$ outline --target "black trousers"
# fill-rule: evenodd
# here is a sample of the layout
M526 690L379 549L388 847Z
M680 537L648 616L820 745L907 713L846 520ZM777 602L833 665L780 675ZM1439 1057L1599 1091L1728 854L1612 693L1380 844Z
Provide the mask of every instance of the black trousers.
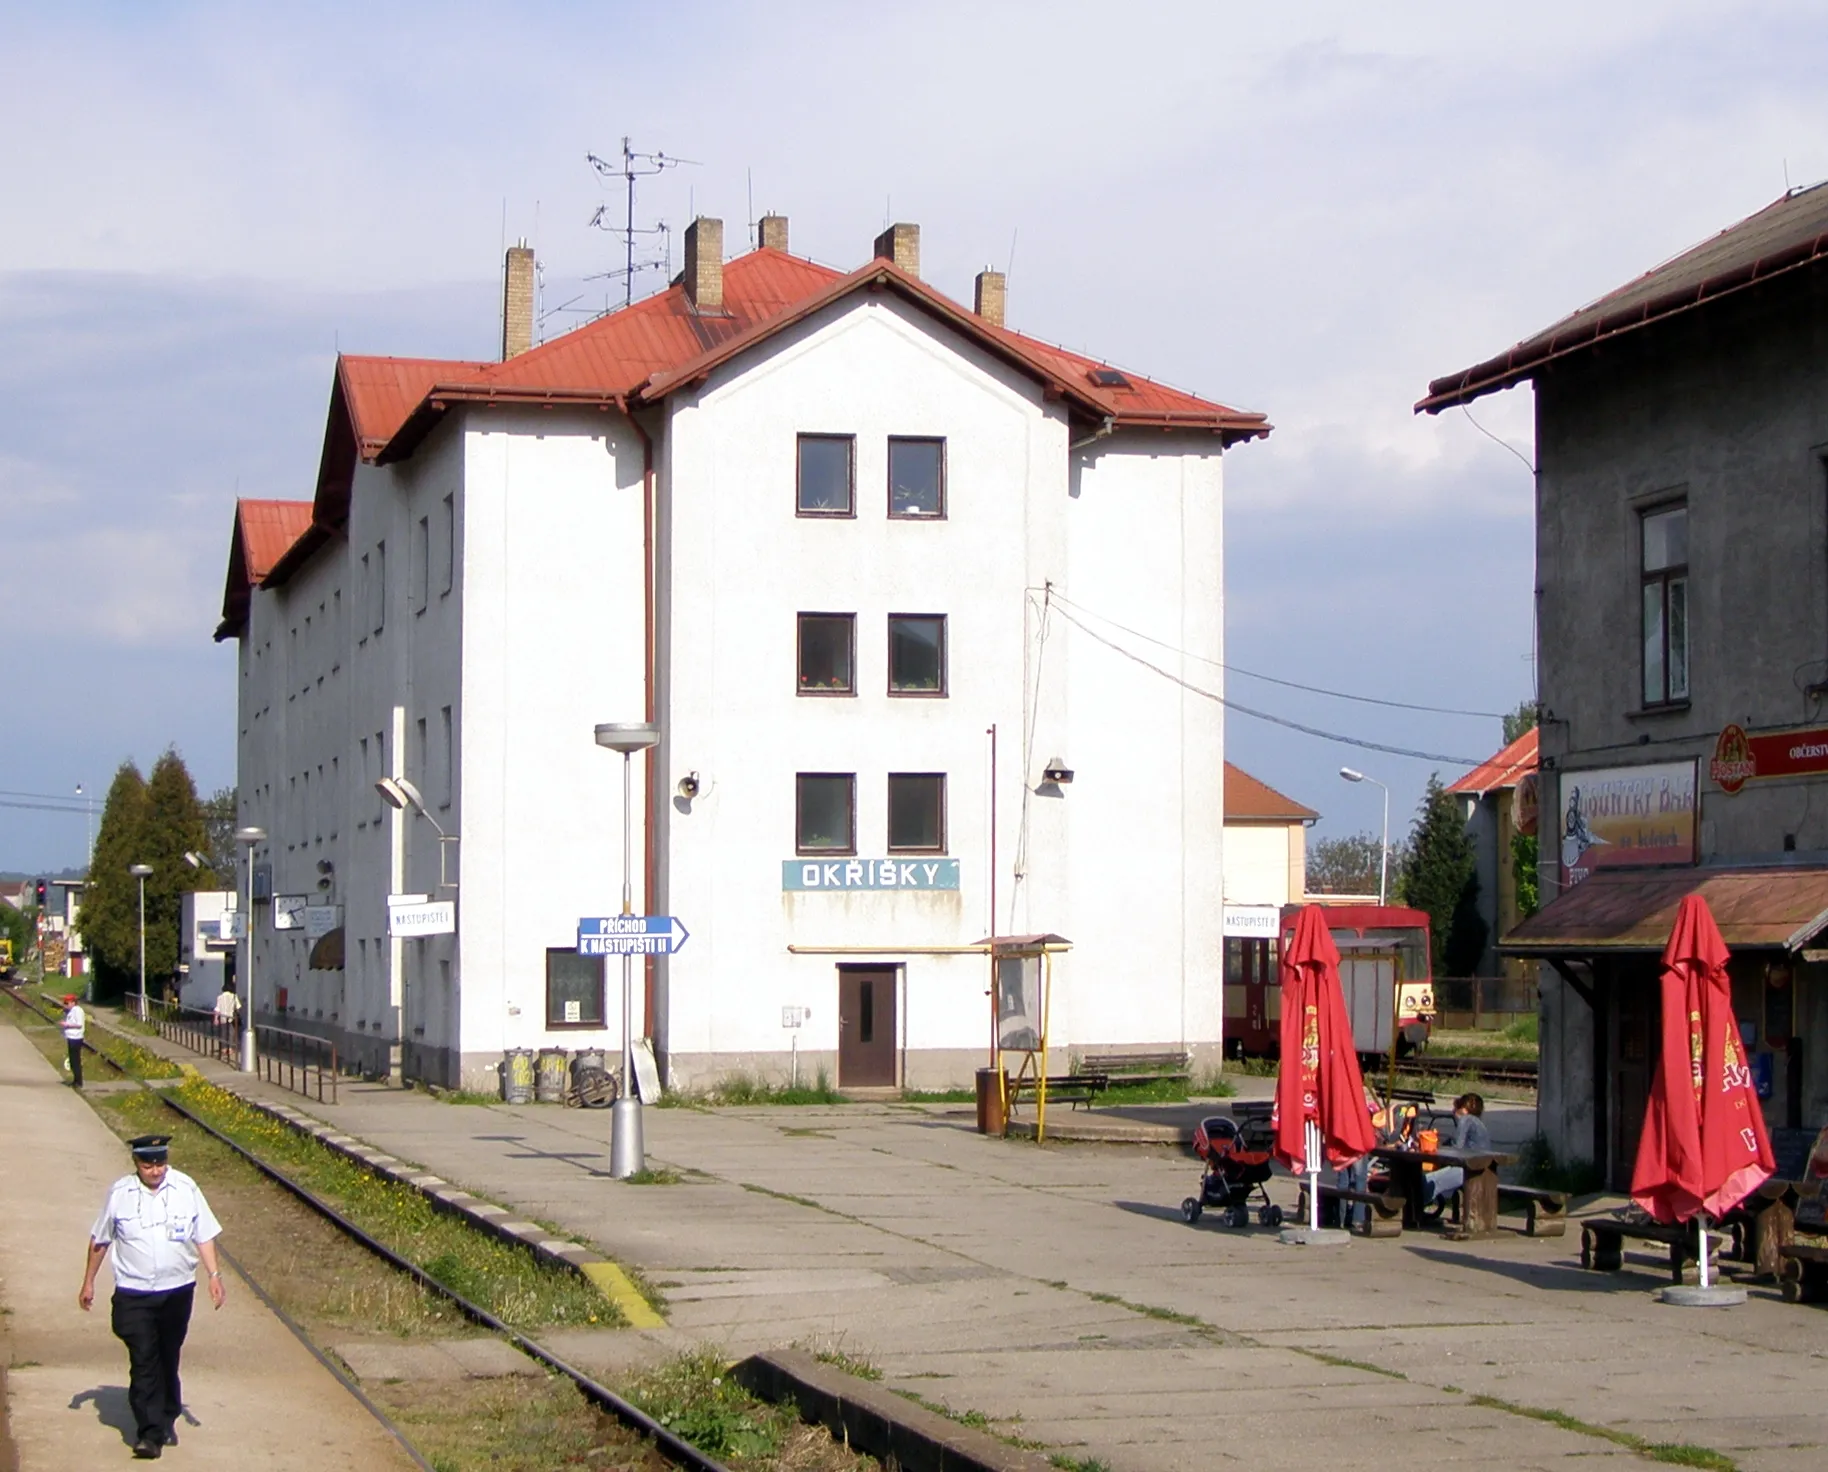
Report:
M129 1402L139 1438L166 1441L183 1407L178 1364L192 1311L195 1283L173 1290L151 1293L116 1290L112 1299L111 1324L114 1334L126 1344L130 1359Z
M68 1060L74 1086L81 1089L83 1083L83 1044L81 1040L67 1040Z

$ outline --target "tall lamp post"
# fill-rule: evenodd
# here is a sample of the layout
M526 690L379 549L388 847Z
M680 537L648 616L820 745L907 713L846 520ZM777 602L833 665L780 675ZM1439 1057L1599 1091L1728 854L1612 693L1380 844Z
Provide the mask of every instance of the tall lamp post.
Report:
M234 836L242 855L243 889L241 916L245 964L238 968L238 1010L240 1027L239 1050L241 1071L251 1074L255 1068L255 1036L252 1020L253 990L252 986L255 931L253 920L253 847L267 838L266 830L249 826L237 829Z
M146 983L145 881L154 871L151 865L135 864L129 867L129 871L138 881L139 927L139 979L138 1012L139 1019L144 1022L148 1015Z
M632 1023L632 956L625 952L622 957L623 1088L612 1106L610 1175L621 1180L644 1169L642 1105L634 1090L634 1057ZM624 755L623 805L623 860L622 915L633 915L631 868L631 773L633 753L655 747L661 733L653 723L608 723L595 726L596 744Z
M1341 767L1339 774L1343 779L1353 783L1371 782L1383 791L1383 829L1380 862L1379 907L1386 905L1388 854L1389 817L1389 788L1380 781L1349 767Z

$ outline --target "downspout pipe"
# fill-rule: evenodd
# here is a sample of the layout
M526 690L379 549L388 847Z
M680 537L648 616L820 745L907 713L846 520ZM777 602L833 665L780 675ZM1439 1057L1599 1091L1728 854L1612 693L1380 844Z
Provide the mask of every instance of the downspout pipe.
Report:
M657 720L657 661L656 475L653 439L635 417L625 395L616 402L641 441L643 455L644 697L644 719L651 724ZM643 909L651 908L658 886L658 849L656 831L658 762L653 749L645 761ZM650 1038L657 1035L658 991L655 957L644 957L643 1016ZM663 747L667 736L662 732Z
M1069 452L1076 452L1092 445L1098 441L1109 436L1113 431L1115 423L1114 416L1106 415L1097 429L1083 439L1069 443Z

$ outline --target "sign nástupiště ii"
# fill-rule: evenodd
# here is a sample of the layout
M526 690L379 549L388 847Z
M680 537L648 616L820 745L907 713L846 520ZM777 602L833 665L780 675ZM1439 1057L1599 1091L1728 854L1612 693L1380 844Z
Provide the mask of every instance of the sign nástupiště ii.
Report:
M782 863L782 891L883 890L958 890L961 884L958 859L939 858L935 859L889 859L787 860Z
M1708 775L1727 795L1738 793L1747 782L1790 777L1828 774L1828 727L1796 728L1752 734L1731 723L1722 730L1708 766Z

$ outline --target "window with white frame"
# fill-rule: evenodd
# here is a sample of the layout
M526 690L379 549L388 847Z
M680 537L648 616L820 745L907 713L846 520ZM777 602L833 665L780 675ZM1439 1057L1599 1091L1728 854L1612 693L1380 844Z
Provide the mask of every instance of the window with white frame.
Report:
M1687 509L1685 504L1650 509L1641 514L1642 684L1643 705L1650 707L1688 700L1690 691Z

